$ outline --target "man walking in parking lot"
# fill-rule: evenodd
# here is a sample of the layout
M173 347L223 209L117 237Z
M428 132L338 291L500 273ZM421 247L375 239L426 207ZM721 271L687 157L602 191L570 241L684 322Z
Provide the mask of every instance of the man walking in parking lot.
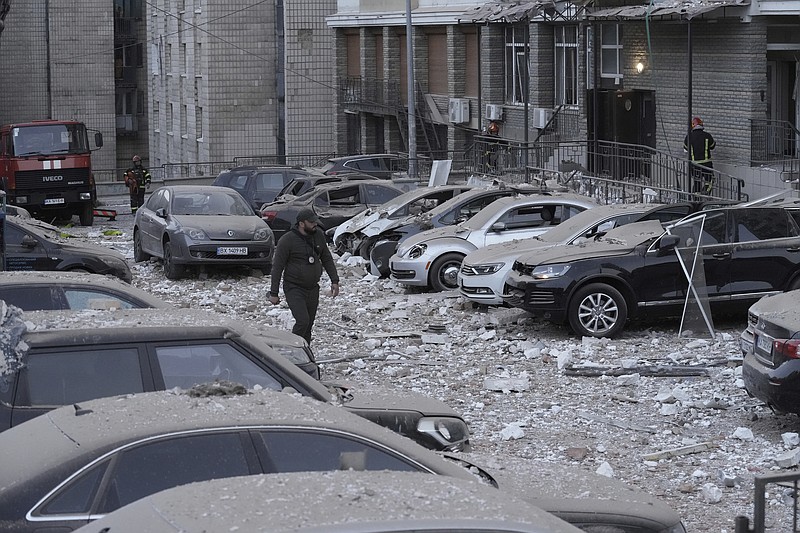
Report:
M324 233L317 230L319 219L311 209L303 209L297 214L297 224L279 240L276 247L273 262L269 300L274 306L280 302L279 293L281 279L283 276L283 290L288 305L295 320L292 332L305 338L311 344L311 333L319 302L319 282L324 268L331 281L331 296L336 297L339 292L339 279L333 258L328 248Z

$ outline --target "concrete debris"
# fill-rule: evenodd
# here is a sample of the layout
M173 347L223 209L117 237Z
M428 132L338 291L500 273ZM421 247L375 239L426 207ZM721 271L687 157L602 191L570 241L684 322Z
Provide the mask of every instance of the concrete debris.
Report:
M492 391L498 391L506 393L513 392L521 392L530 390L531 383L529 377L526 375L516 377L511 377L507 376L499 377L488 377L484 379L483 384L484 389Z
M558 353L556 357L557 365L558 369L563 370L567 365L571 363L572 359L572 355L571 351L566 351L566 350Z
M569 458L580 461L586 458L589 452L589 449L585 447L570 447L565 450L565 453Z
M789 450L780 454L775 457L774 461L776 465L781 468L789 468L800 464L800 448L794 448L796 449Z
M743 427L739 427L733 432L732 436L737 439L744 441L752 441L754 438L753 432L748 428Z
M714 504L718 503L722 500L723 494L722 490L714 484L710 483L705 483L701 488L701 494L704 500L708 503Z
M525 433L521 426L520 422L517 422L506 425L500 432L500 439L504 441L514 440L521 439L525 437Z
M701 442L703 443L692 444L676 448L667 449L657 452L643 455L642 458L646 461L653 461L697 453L710 450L716 446L711 442Z
M617 387L634 387L638 385L640 381L640 376L637 372L632 374L622 375L617 377L615 383Z
M445 335L433 334L429 334L425 333L421 335L421 340L423 344L447 344L447 338Z
M613 469L609 463L604 461L597 469L596 472L598 474L606 477L613 478L615 474Z
M484 341L487 341L492 339L496 337L497 333L496 330L489 330L479 335L479 338Z
M782 442L783 440L784 445L788 447L792 447L797 446L800 442L800 434L793 432L786 432L781 434Z

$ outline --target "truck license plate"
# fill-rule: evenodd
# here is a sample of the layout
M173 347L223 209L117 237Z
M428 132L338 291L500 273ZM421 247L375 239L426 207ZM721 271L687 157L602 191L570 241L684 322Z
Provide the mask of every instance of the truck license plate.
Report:
M217 255L247 255L248 251L247 247L217 247Z
M759 349L771 355L772 347L772 343L773 339L769 336L761 334L763 335L759 335L756 342Z
M65 202L64 198L46 198L44 201L44 205L49 205L64 204Z

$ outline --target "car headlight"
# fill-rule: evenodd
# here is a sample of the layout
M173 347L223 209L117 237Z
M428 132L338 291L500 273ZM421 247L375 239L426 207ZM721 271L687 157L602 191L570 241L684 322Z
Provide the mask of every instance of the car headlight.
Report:
M478 265L471 265L472 270L474 271L474 275L487 275L495 273L499 271L504 265L503 261L499 263L493 263Z
M260 241L270 240L272 237L272 233L269 228L260 228L255 231L253 238L253 240Z
M431 437L446 449L450 451L468 451L469 447L469 430L466 423L460 419L452 417L423 417L418 423L417 430L421 433Z
M193 240L209 240L206 234L203 230L196 228L192 228L189 227L181 229L183 233Z
M416 259L420 257L425 253L427 249L427 245L420 243L421 244L416 244L411 247L407 253L408 257L411 259Z
M567 273L571 266L567 264L557 264L555 265L543 265L535 267L531 274L532 277L536 279L550 279L560 277Z

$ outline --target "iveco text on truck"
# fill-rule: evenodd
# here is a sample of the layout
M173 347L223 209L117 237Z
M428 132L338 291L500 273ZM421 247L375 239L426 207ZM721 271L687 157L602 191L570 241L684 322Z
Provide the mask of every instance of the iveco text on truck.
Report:
M86 126L82 122L43 120L5 125L0 128L0 184L6 192L8 203L25 208L38 218L57 218L78 215L82 225L90 227L93 223L96 188L91 166L91 150ZM95 150L103 145L101 132L96 132L94 136Z

